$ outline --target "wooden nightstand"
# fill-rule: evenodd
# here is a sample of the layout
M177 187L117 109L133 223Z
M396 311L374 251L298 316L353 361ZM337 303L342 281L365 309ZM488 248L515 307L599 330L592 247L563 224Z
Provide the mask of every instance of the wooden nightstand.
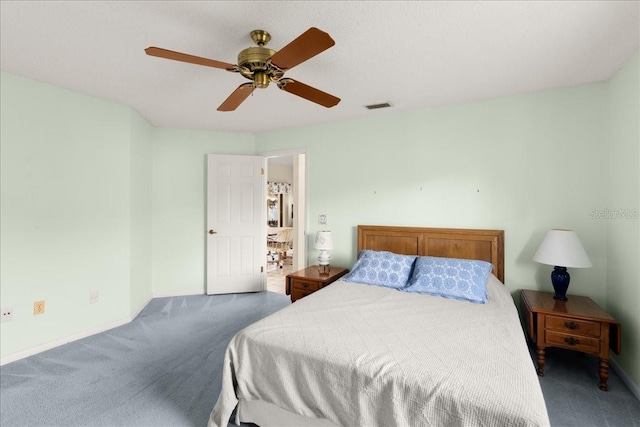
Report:
M575 350L594 355L600 357L599 372L600 381L599 388L607 392L607 386L609 363L609 348L619 355L621 348L621 327L619 323L588 297L570 295L567 302L554 300L553 293L528 290L521 290L521 300L527 323L528 335L537 344L537 372L539 376L544 376L545 351L546 347L558 347Z
M291 273L286 276L286 294L291 296L291 301L294 302L298 299L302 298L330 284L346 274L349 270L344 268L331 266L328 275L320 275L320 266L312 266L305 269Z

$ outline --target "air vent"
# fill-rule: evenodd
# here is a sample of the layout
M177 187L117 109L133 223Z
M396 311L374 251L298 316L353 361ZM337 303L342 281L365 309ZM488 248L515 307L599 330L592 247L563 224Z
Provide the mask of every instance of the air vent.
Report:
M374 104L365 106L367 109L372 110L376 109L387 108L391 106L387 101L386 103Z

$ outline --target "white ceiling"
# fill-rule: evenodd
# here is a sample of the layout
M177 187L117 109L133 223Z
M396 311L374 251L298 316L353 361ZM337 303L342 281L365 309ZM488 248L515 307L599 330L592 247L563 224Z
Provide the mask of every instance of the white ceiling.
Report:
M154 126L214 130L258 132L456 103L607 80L640 46L640 1L424 1L321 1L100 1L0 1L0 67L5 71L131 106ZM287 72L287 76L342 98L338 106L327 109L277 89L275 85L254 92L235 112L219 112L215 110L239 84L246 82L239 74L144 55L145 47L155 46L236 64L237 52L253 44L248 35L252 29L266 29L273 37L268 46L276 51L313 25L329 33L336 42L335 46ZM388 102L394 107L370 112L364 105Z

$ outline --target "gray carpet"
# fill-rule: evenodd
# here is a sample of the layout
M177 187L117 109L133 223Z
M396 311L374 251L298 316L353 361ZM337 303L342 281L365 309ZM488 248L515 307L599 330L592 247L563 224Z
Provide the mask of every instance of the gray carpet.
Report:
M556 348L546 348L545 377L539 377L549 416L552 426L640 427L640 403L616 373L610 368L610 377L607 382L608 391L604 392L599 389L599 358L578 352ZM535 353L532 348L532 360L535 360Z
M223 353L232 336L241 329L290 303L288 296L271 292L214 296L191 296L154 299L132 323L0 367L0 422L1 426L204 426L220 391Z
M132 323L0 367L0 423L3 427L16 426L171 426L204 427L220 390L222 358L227 344L236 332L253 322L289 304L286 295L268 292L254 294L174 297L153 300ZM541 382L553 426L640 426L640 404L613 371L609 382L610 392L601 392L597 386L597 359L579 353L549 349L544 377Z

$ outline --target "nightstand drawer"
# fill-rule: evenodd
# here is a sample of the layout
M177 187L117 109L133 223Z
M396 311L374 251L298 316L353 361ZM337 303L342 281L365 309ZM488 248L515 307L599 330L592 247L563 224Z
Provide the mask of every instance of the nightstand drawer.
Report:
M595 354L599 353L600 349L600 339L583 336L568 334L547 330L545 333L545 340L548 345L572 349Z
M310 294L334 282L347 273L347 269L339 267L333 267L324 269L316 265L287 275L286 282L286 293L291 295L291 301L293 302Z
M292 288L291 293L291 297L292 301L295 301L311 294L315 292L314 290L295 288Z
M594 337L600 337L600 323L582 320L572 319L562 317L547 316L546 319L545 329L568 333L568 334Z
M319 282L301 279L297 279L293 278L295 279L291 279L291 291L292 293L296 290L301 292L305 292L309 291L309 293L319 290L321 286Z

